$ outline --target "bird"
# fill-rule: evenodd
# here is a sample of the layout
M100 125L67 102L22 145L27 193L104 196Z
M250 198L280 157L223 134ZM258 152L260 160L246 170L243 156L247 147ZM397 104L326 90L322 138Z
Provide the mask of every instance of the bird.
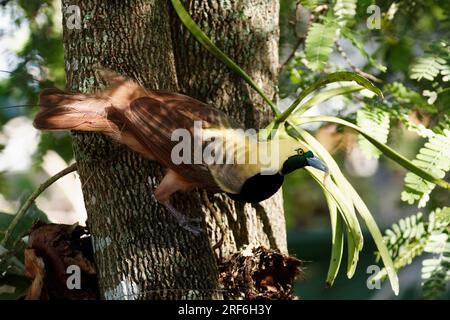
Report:
M327 172L328 168L323 161L310 150L306 144L287 135L283 136L279 135L269 140L260 138L259 134L249 134L233 119L218 109L191 97L178 93L146 89L135 81L109 70L98 70L105 84L105 89L89 94L75 93L54 88L44 89L39 96L40 111L36 115L33 124L38 129L48 131L72 130L79 131L99 132L148 159L157 162L167 169L162 180L153 192L154 197L172 213L183 227L195 233L199 230L190 225L187 219L170 204L170 196L179 191L183 192L197 188L214 193L225 193L232 199L239 202L254 203L268 199L279 190L283 183L284 176L298 169L308 166Z

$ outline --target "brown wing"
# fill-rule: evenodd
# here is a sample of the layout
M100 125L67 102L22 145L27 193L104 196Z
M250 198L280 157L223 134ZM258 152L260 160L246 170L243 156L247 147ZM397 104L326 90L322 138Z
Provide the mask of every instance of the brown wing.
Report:
M164 93L164 99L157 100L153 98L148 97L136 99L131 103L130 107L124 114L126 120L125 126L139 141L144 146L149 149L158 162L172 169L189 180L195 183L200 187L215 191L220 190L206 165L202 163L194 163L194 143L190 143L191 149L191 156L188 161L177 164L173 163L171 156L173 148L180 143L177 141L172 141L172 133L177 129L184 129L192 134L194 129L194 121L202 121L203 128L225 128L235 125L225 114L194 99L180 95Z
M204 121L207 126L218 128L239 128L241 127L237 122L230 118L223 112L209 105L191 97L181 94L163 91L147 91L147 96L159 101L167 106L167 107L176 109L177 112L182 114L191 119L200 120Z

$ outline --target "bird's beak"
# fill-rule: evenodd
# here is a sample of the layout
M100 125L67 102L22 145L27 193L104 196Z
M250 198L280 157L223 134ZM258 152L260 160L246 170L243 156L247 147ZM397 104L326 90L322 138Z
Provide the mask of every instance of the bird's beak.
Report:
M324 162L319 158L315 155L314 156L306 159L309 166L313 167L326 173L328 173L328 168Z

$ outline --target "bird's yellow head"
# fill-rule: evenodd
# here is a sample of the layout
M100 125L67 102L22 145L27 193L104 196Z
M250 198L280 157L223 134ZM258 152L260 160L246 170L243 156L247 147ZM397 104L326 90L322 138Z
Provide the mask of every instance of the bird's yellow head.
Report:
M319 158L304 144L296 140L295 143L285 143L284 150L285 159L283 163L280 171L282 175L288 174L296 170L304 167L309 166L313 167L326 173L328 172L328 168L324 162Z

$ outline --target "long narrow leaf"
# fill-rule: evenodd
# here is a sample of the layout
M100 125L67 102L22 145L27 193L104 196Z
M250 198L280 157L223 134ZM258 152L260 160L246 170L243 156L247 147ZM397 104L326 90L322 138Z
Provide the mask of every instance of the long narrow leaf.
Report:
M342 173L339 167L333 158L323 146L311 135L306 131L300 128L295 128L291 126L287 126L290 133L293 129L296 134L309 144L313 151L317 153L323 160L327 164L331 176L335 181L336 185L338 189L343 191L344 197L347 207L351 208L351 212L353 217L353 220L357 222L357 219L353 204L352 198L348 196L349 194L348 185L348 181ZM361 239L361 242L358 242L358 250L362 249L363 244Z
M345 190L345 186L341 181L343 177L338 166L334 162L330 154L328 158L324 157L323 159L328 166L331 179L326 180L326 183L322 182L319 182L324 189L330 194L332 199L338 207L347 227L347 235L348 256L347 275L349 279L354 275L359 257L359 253L362 249L363 245L363 238L362 234L353 203L351 198L347 196L347 191ZM300 130L288 125L286 127L287 133L297 140L301 137ZM316 180L320 180L319 174L323 175L323 172L318 173L317 170L313 170L312 168L306 167L306 169ZM311 141L313 145L310 147L314 152L316 148L324 148L317 142ZM337 180L336 183L332 179Z
M340 214L338 214L338 209L336 205L329 194L324 189L324 191L329 209L331 225L332 235L332 248L329 267L326 281L327 287L331 287L336 279L340 266L342 258L343 250L343 243L344 235L343 224L343 220Z
M279 111L276 105L266 96L264 92L243 69L242 69L230 58L213 43L209 38L200 28L191 17L185 9L180 1L181 0L171 0L173 6L178 16L184 25L190 32L209 52L215 56L248 83L252 88L256 90L263 99L268 103L275 115L279 114Z
M342 71L326 75L310 86L306 89L301 92L301 93L295 101L289 108L276 118L276 122L282 122L286 120L297 108L303 99L311 93L321 87L327 84L335 82L350 81L354 81L365 88L369 90L382 97L383 97L381 90L374 85L369 80L358 74L352 72ZM296 115L301 115L307 110L309 106L304 107L302 106L296 111Z
M346 191L351 198L354 204L365 223L379 251L388 274L393 291L397 296L399 289L398 279L392 259L385 244L381 233L369 210L357 192L339 170L337 170L342 177L342 182ZM301 135L310 145L315 142L315 152L326 161L330 168L336 169L337 164L331 156L315 138L303 129L298 129Z
M313 106L317 105L330 99L337 96L359 91L365 88L359 85L347 85L349 86L345 86L334 88L328 89L316 94L310 99L301 105L300 108L308 109Z
M347 273L347 278L352 278L356 269L357 264L359 257L359 252L361 251L363 242L362 233L358 221L354 212L353 203L350 208L348 205L348 200L335 184L332 180L328 180L325 185L321 180L322 173L315 169L306 167L306 171L318 182L331 197L330 198L335 204L337 206L346 225L347 235L348 258Z
M365 223L378 249L386 270L393 290L397 296L399 292L399 283L398 279L392 259L384 242L383 237L373 217L365 204L353 187L349 183L354 203L358 211Z
M357 84L355 85L351 85L328 89L321 92L315 95L310 99L300 106L303 108L309 108L315 105L317 105L330 99L336 96L359 91L365 88ZM264 135L266 132L267 134L265 138L270 139L271 135L270 136L271 131L277 131L282 124L275 119L269 123L264 129L266 131L260 131L259 135L260 134Z
M335 117L329 116L316 116L312 117L296 117L290 120L291 125L299 125L314 122L328 122L340 124L351 128L355 130L362 135L376 147L386 156L390 158L396 162L403 167L407 169L422 178L446 189L450 190L450 183L449 183L430 174L424 170L420 168L415 165L410 161L386 145L380 142L373 138L369 135L363 130L354 124L344 120Z

